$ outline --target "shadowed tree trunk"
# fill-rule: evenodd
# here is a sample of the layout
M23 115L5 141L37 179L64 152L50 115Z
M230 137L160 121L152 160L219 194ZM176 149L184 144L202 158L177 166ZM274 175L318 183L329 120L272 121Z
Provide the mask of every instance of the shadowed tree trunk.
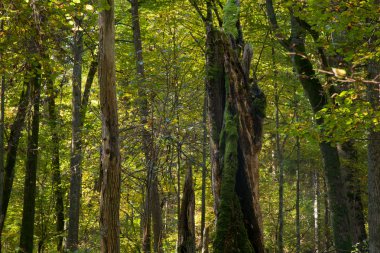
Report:
M4 125L5 103L5 74L3 73L1 77L0 103L0 222L1 224L2 216L1 214L3 198L4 186L4 178L5 174L4 167L4 129L5 129ZM0 32L2 33L4 29L4 20L0 20ZM1 253L1 248L2 243L1 238L1 231L0 234L0 253ZM0 11L1 15L5 15L5 11ZM0 54L0 60L2 60L2 54ZM0 4L0 8L3 9L3 8L2 4Z
M52 179L54 195L55 200L56 230L58 235L57 238L57 251L60 252L63 250L64 216L64 192L62 188L61 182L60 161L60 152L59 154L60 143L58 119L58 113L56 108L55 101L56 95L54 91L54 81L52 78L52 73L50 73L47 81L48 103L48 114L50 130L52 138L51 137L52 153L51 161L52 171Z
M28 130L27 158L26 165L26 170L24 186L24 194L23 209L22 222L20 234L20 248L22 252L29 253L33 253L33 242L34 230L35 210L36 184L38 153L39 121L40 116L39 109L40 100L41 80L40 76L41 70L41 66L36 58L32 58L35 62L31 63L34 67L32 74L31 83L30 104L31 102L32 108L31 123Z
M81 25L81 19L74 17L75 22L73 44L72 50L74 59L72 83L72 138L71 143L70 176L70 187L69 200L70 204L69 211L69 219L67 243L67 248L72 252L78 250L79 222L82 176L81 167L82 155L81 142L82 144L81 135L81 111L80 113L81 105L82 60L83 46L83 32L80 27Z
M195 222L194 218L195 206L195 198L193 186L192 169L191 165L188 165L184 184L182 201L181 205L181 209L179 225L180 229L179 234L178 253L195 253Z
M120 163L120 156L119 135L116 90L115 49L114 1L108 0L108 8L101 10L99 14L99 66L98 77L100 89L100 104L102 123L102 163L103 175L101 189L100 212L100 221L101 253L116 253L120 252L120 223L119 219L120 197L121 172Z
M4 102L5 90L5 78L4 74L1 78L0 109L0 220L2 219L2 215L1 214L3 197L4 179L5 174L4 167L4 115L5 109L4 105L5 101ZM0 237L0 253L1 253L1 244L2 246L1 238L1 234Z
M376 130L373 125L370 129L368 139L368 197L368 214L369 236L369 252L371 253L380 252L380 131ZM370 83L367 87L368 99L373 110L378 112L380 108L380 103L379 99L380 95L380 85ZM380 65L379 62L369 62L368 71L368 75L370 79L378 78L375 80L379 82Z

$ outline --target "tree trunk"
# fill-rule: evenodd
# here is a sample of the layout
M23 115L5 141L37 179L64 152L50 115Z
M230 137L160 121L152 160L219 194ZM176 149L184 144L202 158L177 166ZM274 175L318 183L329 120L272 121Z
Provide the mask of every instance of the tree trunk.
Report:
M358 172L358 161L357 152L354 146L354 141L350 140L350 141L345 142L338 146L339 155L342 162L341 168L345 180L347 192L348 204L350 215L352 244L358 244L361 248L363 243L367 237L365 227L365 220L363 211L363 207L361 195L361 190Z
M275 166L277 167L279 175L279 192L278 190L279 198L278 224L277 247L278 253L283 253L284 249L283 241L284 219L284 178L283 157L279 129L280 125L279 114L279 94L278 85L276 80L274 84L275 96L275 133L276 153L276 157ZM274 72L274 74L276 70L274 58L274 49L272 46L272 61Z
M1 224L2 217L1 213L2 207L4 188L4 179L5 175L4 166L4 131L5 127L4 126L5 104L5 75L4 73L1 77L0 103L0 222ZM4 30L4 20L0 20L0 32L2 33ZM1 231L0 234L0 253L1 253L1 248L2 243L1 238ZM1 11L1 15L5 15L5 11ZM2 54L0 54L0 60L2 60ZM1 9L3 8L2 4L0 4Z
M152 223L153 227L154 243L153 247L155 253L161 253L163 252L162 245L162 215L160 199L159 192L158 184L157 171L155 171L153 175L154 175L153 181L151 183L151 207Z
M120 223L119 219L121 175L120 160L119 134L118 123L116 88L115 55L114 47L115 43L114 6L114 0L108 0L108 9L101 9L99 16L99 66L98 77L100 88L100 103L102 123L102 157L103 179L101 188L100 217L101 252L106 253L116 253L120 252Z
M5 78L4 74L1 78L0 109L0 212L1 212L2 208L3 197L4 187L4 178L5 174L4 167L4 125L5 99L4 101L5 95ZM0 237L0 253L1 253L1 244L2 246L1 238L1 234ZM2 220L2 216L1 213L0 214L0 220ZM3 24L3 21L1 21L1 24Z
M147 178L145 207L143 215L143 234L142 243L144 252L150 252L150 230L151 218L153 223L154 245L154 252L162 252L162 217L159 197L158 180L155 166L156 164L156 160L153 142L153 134L151 133L145 128L149 114L145 75L142 51L142 45L138 8L138 0L131 0L131 10L132 20L133 40L135 49L136 65L139 87L138 93L139 95L138 102L140 110L140 120L142 127L142 143L145 159L147 174Z
M10 129L10 135L8 141L7 151L6 156L6 161L4 169L5 173L4 182L2 207L0 217L0 236L3 230L8 206L12 189L15 172L16 159L19 141L22 133L22 129L24 128L25 120L26 115L28 106L28 100L30 91L29 70L27 70L25 74L25 78L24 85L26 85L26 90L23 90L20 96L17 113L13 123Z
M249 75L250 63L252 56L252 50L247 44L244 48L242 63L238 58L238 45L242 46L243 42L239 20L236 21L237 37L233 38L232 33L228 36L214 29L212 11L216 12L212 5L211 1L206 1L208 15L204 16L196 1L191 2L204 22L206 29L206 84L208 107L208 113L210 125L210 135L212 178L212 186L215 204L214 209L217 217L216 226L216 237L214 243L214 252L253 252L260 253L264 252L261 215L258 190L258 154L261 148L262 128L262 122L265 115L265 97L255 82L250 83ZM237 13L229 13L227 18L238 18L239 1L228 1L227 5L232 5L232 9L237 10Z
M194 218L195 208L195 198L193 186L192 169L191 165L188 165L184 186L183 190L183 194L181 206L181 211L179 225L180 226L178 247L177 252L180 253L195 253L196 246L195 245L195 222Z
M81 135L81 99L82 65L83 39L83 33L80 28L81 24L81 20L76 17L75 19L74 38L73 47L72 49L74 57L73 75L72 82L72 133L71 148L70 171L70 187L69 200L70 204L69 211L69 222L68 229L67 248L74 253L78 248L79 238L79 223L80 209L81 187L82 178L81 165L82 157L81 142L82 144Z
M41 82L40 78L41 66L36 59L32 60L37 61L32 64L36 65L33 70L33 76L31 79L31 87L30 102L33 107L31 119L31 132L28 136L26 170L24 186L24 191L23 214L20 235L20 248L22 252L29 253L33 253L33 243L34 229L35 209L36 187L37 166L38 158L38 148L39 126L39 119L40 115L39 110L40 98Z
M380 252L380 131L376 131L374 125L370 129L368 139L368 188L368 215L369 237L369 252L371 253ZM378 112L380 108L380 103L379 99L380 95L380 85L370 83L367 87L368 99L374 112ZM380 64L377 62L371 61L368 66L368 75L370 79L375 79L377 76L377 81L379 81L378 76L380 72Z
M201 239L200 241L203 249L204 234L205 228L206 201L206 188L207 166L207 162L206 164L207 156L207 125L206 127L207 121L207 98L206 93L204 99L202 125L203 129L202 150L202 169L201 198Z
M319 252L319 222L318 224L319 216L319 208L318 201L319 185L318 174L317 170L314 170L313 177L314 194L313 195L314 197L313 202L313 206L314 226L314 252L317 253Z
M60 161L60 152L59 154L60 143L58 119L58 113L56 108L55 101L56 95L54 91L54 81L52 78L50 72L50 76L47 81L48 103L48 113L50 130L52 138L51 140L52 150L51 167L52 165L52 181L55 201L56 229L58 235L57 238L57 251L60 252L64 249L62 247L63 245L64 221L64 192L62 188L61 182Z
M301 251L301 241L300 222L300 163L301 163L300 159L301 151L300 143L300 139L297 135L296 140L296 157L297 155L296 162L296 181L297 179L296 186L296 253L300 253ZM298 122L298 117L296 113L296 119Z
M203 230L205 231L202 231L203 235L202 247L202 251L200 252L205 253L209 253L208 244L209 246L209 227L207 227Z

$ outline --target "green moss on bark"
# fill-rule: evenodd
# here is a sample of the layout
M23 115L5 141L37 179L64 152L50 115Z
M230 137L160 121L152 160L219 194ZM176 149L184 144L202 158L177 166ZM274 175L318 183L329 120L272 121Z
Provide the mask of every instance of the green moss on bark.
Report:
M236 174L238 167L238 125L237 116L232 114L229 106L227 106L224 116L224 127L220 137L220 147L224 149L223 166L221 190L221 200L218 212L218 218L216 228L216 237L214 243L214 253L233 253L237 252L248 253L253 253L254 251L248 237L243 221L243 216L238 198L235 190Z

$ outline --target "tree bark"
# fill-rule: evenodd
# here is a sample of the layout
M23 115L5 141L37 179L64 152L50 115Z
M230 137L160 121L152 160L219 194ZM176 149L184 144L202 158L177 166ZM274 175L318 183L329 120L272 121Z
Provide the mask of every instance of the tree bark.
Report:
M31 131L28 136L26 170L24 186L24 196L23 209L22 222L20 234L20 248L22 252L29 253L33 253L33 244L34 228L35 210L36 184L38 155L39 120L40 116L39 110L40 100L41 81L40 78L41 66L36 59L32 60L37 61L31 64L35 66L32 73L33 77L31 79L31 87L30 102L33 107L31 119L31 123L29 131Z
M229 38L218 31L213 27L212 11L217 11L212 6L211 1L206 1L208 15L204 16L196 2L191 1L205 23L206 31L206 85L208 105L208 113L210 125L210 135L212 178L212 186L215 204L214 208L217 218L217 231L214 243L214 252L221 252L228 249L230 253L242 249L244 253L254 250L258 253L264 252L264 247L261 223L261 213L258 201L258 153L261 147L262 121L263 116L259 107L263 105L263 95L255 83L251 85L252 92L249 91L249 78L246 70L249 70L249 64L240 63L233 48L232 44L236 45L237 41L231 42ZM229 122L231 129L225 131L227 127L222 125ZM226 86L229 93L229 102L226 101ZM233 134L235 126L238 133L237 139ZM223 130L224 137L219 139ZM239 119L235 122L235 114ZM233 219L235 224L230 223ZM225 142L228 138L229 143Z
M181 211L179 225L180 229L179 234L179 239L177 253L195 253L196 246L195 245L195 222L194 218L195 208L195 196L193 186L192 169L191 165L188 165L183 191L183 194L181 206Z
M62 188L61 182L60 159L60 154L59 150L60 146L59 128L58 121L58 113L56 108L55 101L56 95L54 91L54 81L51 76L52 73L48 73L51 75L47 81L48 103L48 113L50 130L52 138L51 137L52 144L51 150L52 154L51 160L52 172L52 181L55 201L56 229L58 235L57 238L57 251L60 252L63 250L63 244L64 222L64 191Z
M380 131L376 130L373 125L370 129L368 139L368 215L369 237L369 252L371 253L380 252ZM380 88L379 84L368 84L367 88L368 98L372 108L376 112L378 112L380 108L380 103L379 99L380 95ZM378 78L380 71L380 64L372 60L368 66L368 75L370 79ZM379 82L379 79L375 80Z
M120 223L119 219L121 175L118 118L117 109L115 59L115 49L114 1L109 0L107 8L101 10L99 16L99 66L98 77L100 88L100 103L102 123L102 157L103 179L101 188L100 217L101 252L106 253L116 253L120 252Z
M82 175L81 169L82 153L81 146L82 142L81 137L81 99L82 65L83 39L83 33L80 27L81 25L81 20L75 16L75 21L73 43L72 49L74 62L72 82L72 133L71 148L70 171L70 187L69 200L70 204L69 209L69 222L68 229L67 248L74 253L78 248L79 238L79 226L80 206Z

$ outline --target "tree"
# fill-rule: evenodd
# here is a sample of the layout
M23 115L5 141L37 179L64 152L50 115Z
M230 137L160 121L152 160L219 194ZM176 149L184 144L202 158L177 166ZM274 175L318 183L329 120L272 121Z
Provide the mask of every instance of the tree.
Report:
M291 54L293 65L299 77L300 81L307 96L314 113L320 111L327 103L327 96L320 82L316 76L310 61L306 56L305 45L305 41L306 31L302 25L302 21L293 15L291 18L291 35L289 40L283 38L278 32L278 25L273 7L272 0L267 0L266 3L268 17L273 30L282 46ZM328 187L328 191L331 208L333 223L334 239L337 252L344 252L351 249L351 240L350 229L349 210L347 204L347 197L341 173L339 155L335 145L327 141L321 141L319 145L323 157L325 174L327 179ZM317 124L322 124L324 120L318 119Z
M206 84L209 106L209 111L211 142L213 189L217 219L216 238L214 242L214 252L223 252L227 250L250 252L254 250L259 253L264 251L260 208L258 200L258 153L261 147L262 123L265 107L265 97L254 80L249 78L250 63L252 58L252 50L249 45L243 45L242 34L239 19L239 2L228 1L224 8L224 28L228 35L219 32L213 25L212 12L215 12L216 17L220 17L214 2L207 0L207 13L205 17L197 4L192 2L205 24L206 28L206 61L207 79ZM239 48L244 48L243 57L239 60Z
M101 250L101 252L120 252L120 223L119 219L121 174L120 163L120 157L119 136L117 107L115 75L115 57L114 46L115 42L114 7L114 1L110 0L106 6L102 0L100 3L103 8L99 14L99 66L98 77L100 89L100 104L102 119L102 165L103 175L101 189L100 212Z

